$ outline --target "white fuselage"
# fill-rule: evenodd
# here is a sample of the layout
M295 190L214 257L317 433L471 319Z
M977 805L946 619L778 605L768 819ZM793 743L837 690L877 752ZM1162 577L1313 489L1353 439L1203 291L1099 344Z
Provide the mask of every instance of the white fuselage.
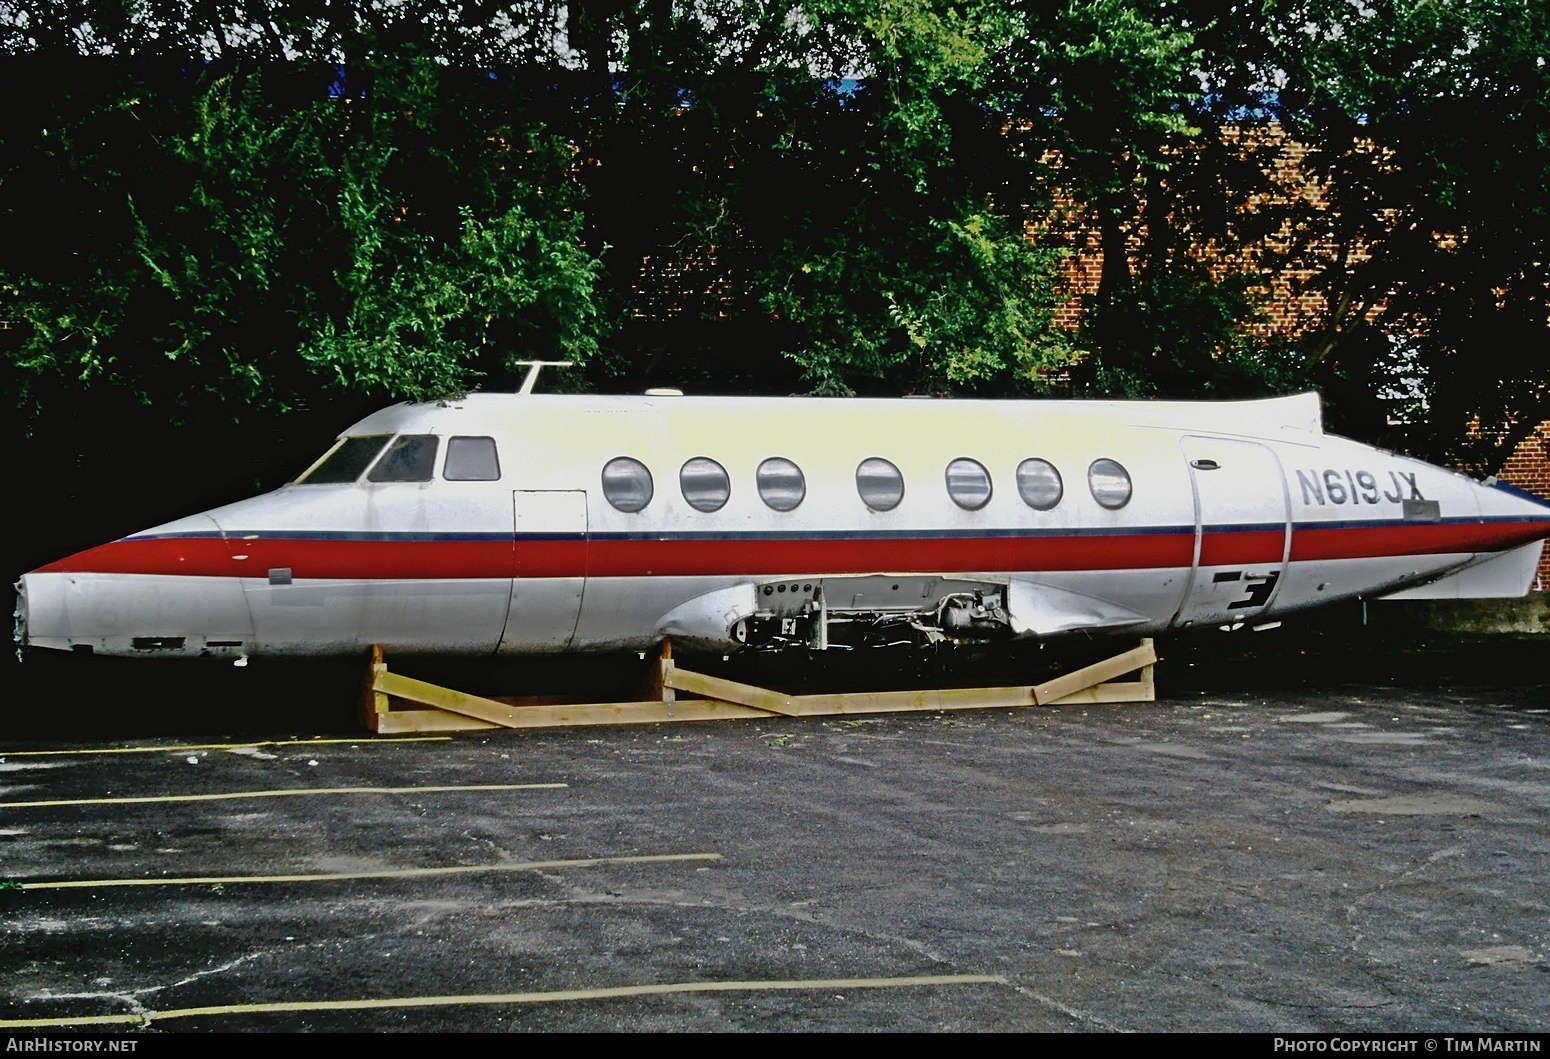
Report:
M666 635L711 647L853 646L896 639L1049 636L1078 631L1148 634L1186 626L1256 624L1333 600L1409 592L1511 596L1526 592L1550 518L1546 505L1430 465L1322 433L1316 395L1237 403L603 397L473 394L455 403L393 406L358 423L297 483L74 555L24 575L20 587L24 639L35 646L138 655L329 654L381 644L399 651L470 654L646 649Z

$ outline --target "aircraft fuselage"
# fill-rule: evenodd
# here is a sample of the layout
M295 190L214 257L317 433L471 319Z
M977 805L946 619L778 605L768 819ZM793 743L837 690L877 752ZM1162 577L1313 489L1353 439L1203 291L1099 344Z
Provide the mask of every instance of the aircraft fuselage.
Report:
M273 492L148 529L27 572L19 582L19 637L32 646L124 655L230 656L352 653L376 643L397 651L477 655L650 648L665 635L709 648L855 647L878 643L1054 636L1076 632L1148 635L1182 627L1264 625L1284 615L1343 599L1392 595L1514 596L1527 592L1550 521L1550 505L1440 468L1323 433L1316 394L1254 402L1111 402L612 397L489 394L441 404L395 405L356 424L298 480Z

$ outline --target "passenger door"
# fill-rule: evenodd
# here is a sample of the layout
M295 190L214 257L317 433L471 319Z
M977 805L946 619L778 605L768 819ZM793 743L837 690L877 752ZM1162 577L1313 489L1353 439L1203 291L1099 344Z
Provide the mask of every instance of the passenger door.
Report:
M564 650L574 637L584 592L587 564L588 528L586 491L515 491L513 495L516 543L515 569L509 607L499 650L505 654Z
M1289 504L1281 464L1273 451L1262 444L1233 439L1186 436L1180 442L1188 465L1194 496L1196 535L1190 586L1174 622L1176 626L1237 623L1252 620L1272 603L1285 568L1290 540Z

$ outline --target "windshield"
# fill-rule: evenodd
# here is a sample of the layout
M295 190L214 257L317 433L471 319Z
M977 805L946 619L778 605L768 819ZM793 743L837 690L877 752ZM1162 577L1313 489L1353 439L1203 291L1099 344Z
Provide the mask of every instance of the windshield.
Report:
M401 435L395 439L385 454L367 475L369 482L426 482L432 479L438 440L434 435Z
M385 446L391 435L374 435L370 436L347 437L340 440L333 449L298 480L298 484L325 484L354 482L373 461Z

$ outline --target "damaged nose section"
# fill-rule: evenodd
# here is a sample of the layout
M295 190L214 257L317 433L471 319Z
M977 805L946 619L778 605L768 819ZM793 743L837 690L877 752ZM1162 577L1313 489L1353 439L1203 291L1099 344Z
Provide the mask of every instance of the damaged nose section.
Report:
M119 655L240 656L253 641L252 623L240 580L219 569L220 554L211 559L211 547L224 552L220 527L206 515L187 519L80 552L26 573L16 584L15 639L19 651L24 647Z
M62 585L55 583L51 577L35 571L24 575L13 584L16 598L13 614L13 641L18 662L24 660L27 648L46 648L66 650L89 654L94 652L94 644L77 642L68 635L69 624Z
M95 645L90 642L82 642L73 635L67 598L75 578L34 571L23 575L15 584L16 599L13 636L18 659L22 659L27 648L43 648L91 653Z
M74 646L67 635L62 635L68 626L63 605L62 586L54 584L48 575L40 575L35 571L21 576L14 586L16 597L14 612L13 638L18 659L23 659L26 647L40 647L68 650ZM81 649L88 652L92 650L89 646Z
M13 584L16 599L13 615L13 640L18 661L22 660L24 648L27 644L27 610L25 576Z

